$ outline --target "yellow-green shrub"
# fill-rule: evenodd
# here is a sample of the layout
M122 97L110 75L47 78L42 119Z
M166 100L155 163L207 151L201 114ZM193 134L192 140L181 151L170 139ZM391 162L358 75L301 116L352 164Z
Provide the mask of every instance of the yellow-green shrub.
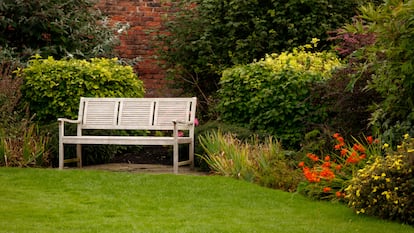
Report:
M325 114L321 105L312 103L314 99L319 99L319 96L312 97L311 87L316 83L323 82L331 77L333 70L342 64L335 54L328 52L311 52L305 49L312 48L312 45L305 45L292 51L279 54L268 55L262 60L245 65L240 65L224 71L220 83L218 111L223 121L242 125L252 130L257 130L272 134L282 141L284 146L291 148L297 146L303 137L308 125L318 123L323 123ZM313 47L317 45L317 40L313 39Z
M350 184L346 189L348 204L353 209L359 214L366 214L380 217L385 219L396 220L410 224L414 224L414 175L413 171L414 165L414 140L406 134L403 143L399 145L397 151L391 151L384 157L378 157L370 164L359 170L356 176L351 180Z
M23 99L29 104L29 108L32 113L36 114L37 119L48 122L54 121L59 117L77 118L77 114L80 97L143 97L144 93L143 83L133 71L132 67L121 65L116 58L112 59L102 58L93 58L89 60L72 59L66 60L56 60L51 57L44 59L37 57L29 61L29 66L21 70L24 80L22 88Z

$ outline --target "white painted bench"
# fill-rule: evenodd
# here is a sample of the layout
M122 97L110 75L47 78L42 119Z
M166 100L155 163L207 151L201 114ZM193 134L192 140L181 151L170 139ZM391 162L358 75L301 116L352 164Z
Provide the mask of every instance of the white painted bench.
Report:
M174 173L178 173L178 166L189 164L194 167L194 124L196 109L196 97L188 98L90 98L82 97L80 100L78 119L74 120L63 118L58 118L59 126L59 169L63 169L65 163L77 162L78 168L82 166L81 144L88 144L140 145L169 145L173 146L173 169ZM163 131L169 132L171 136L97 136L83 135L83 130L92 130L140 130ZM77 144L76 153L77 157L74 159L65 159L64 154L64 144ZM189 144L189 159L185 161L179 161L179 144ZM65 135L65 123L77 124L77 135L71 136ZM179 131L185 132L185 135L179 135Z

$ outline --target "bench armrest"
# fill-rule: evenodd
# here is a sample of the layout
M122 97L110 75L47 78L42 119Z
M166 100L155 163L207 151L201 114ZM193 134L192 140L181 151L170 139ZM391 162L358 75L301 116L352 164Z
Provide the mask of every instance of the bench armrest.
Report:
M187 122L183 121L173 120L173 124L175 125L176 124L183 124L192 125L195 123L193 122Z
M65 118L58 118L58 121L63 123L64 122L70 123L77 124L81 122L80 120L73 120Z

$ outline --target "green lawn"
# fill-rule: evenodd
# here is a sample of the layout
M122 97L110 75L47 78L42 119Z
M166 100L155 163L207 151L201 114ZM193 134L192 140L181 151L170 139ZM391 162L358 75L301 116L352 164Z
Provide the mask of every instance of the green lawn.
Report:
M36 169L0 168L0 232L144 232L279 232L283 233L294 232L338 232L385 233L414 232L413 227L354 214L351 210L340 204L311 201L297 194L287 193L224 177L172 175L159 175L105 172L104 171Z

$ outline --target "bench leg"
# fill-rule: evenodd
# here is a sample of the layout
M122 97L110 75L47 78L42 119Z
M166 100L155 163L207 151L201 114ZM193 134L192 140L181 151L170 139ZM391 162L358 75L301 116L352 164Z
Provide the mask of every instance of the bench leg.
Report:
M178 157L179 151L179 147L178 143L175 143L173 146L173 170L175 174L178 174L178 169L179 155Z
M81 144L77 144L76 147L77 163L77 165L80 169L82 166L82 148Z
M64 147L62 142L60 138L59 141L59 169L63 169L64 165Z
M189 145L189 159L191 163L190 165L192 170L193 168L194 170L194 142L191 142Z

